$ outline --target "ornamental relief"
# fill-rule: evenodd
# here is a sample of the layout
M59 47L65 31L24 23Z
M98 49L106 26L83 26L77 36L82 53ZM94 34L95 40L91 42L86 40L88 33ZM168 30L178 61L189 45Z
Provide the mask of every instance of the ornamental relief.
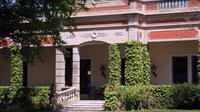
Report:
M61 32L61 36L62 40L67 42L71 41L76 42L94 40L106 40L110 39L108 40L118 39L116 40L128 38L127 35L128 37L128 33L126 29L116 29L114 30L98 30L86 31L72 32L74 33L65 32Z

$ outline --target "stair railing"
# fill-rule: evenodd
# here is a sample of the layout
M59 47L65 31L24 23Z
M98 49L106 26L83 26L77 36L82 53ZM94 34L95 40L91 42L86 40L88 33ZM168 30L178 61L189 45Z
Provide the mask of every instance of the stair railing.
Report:
M55 96L57 106L58 105L67 105L69 103L74 102L78 100L79 100L79 90L74 87L71 87L67 89L60 92L57 92Z

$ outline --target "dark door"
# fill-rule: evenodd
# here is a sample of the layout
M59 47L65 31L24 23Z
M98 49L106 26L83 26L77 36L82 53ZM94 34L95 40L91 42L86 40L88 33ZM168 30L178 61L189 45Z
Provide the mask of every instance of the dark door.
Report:
M188 61L187 57L173 57L172 59L172 63L173 65L172 66L173 80L174 83L181 83L188 82Z
M28 63L27 62L23 62L23 86L27 87L28 85Z
M125 85L125 58L122 58L121 61L121 85Z
M192 56L192 82L196 84L198 80L198 78L197 65L198 57L196 56Z
M83 94L88 94L89 96L90 90L90 74L88 72L90 71L91 67L91 63L90 59L81 59L80 64L80 93Z

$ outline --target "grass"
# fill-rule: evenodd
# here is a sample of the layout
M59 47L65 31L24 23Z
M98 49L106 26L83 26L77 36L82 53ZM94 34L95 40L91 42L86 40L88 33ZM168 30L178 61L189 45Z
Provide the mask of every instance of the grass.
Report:
M149 110L144 110L132 111L133 112L200 112L200 110L175 110L171 109L173 110L169 109L153 109Z

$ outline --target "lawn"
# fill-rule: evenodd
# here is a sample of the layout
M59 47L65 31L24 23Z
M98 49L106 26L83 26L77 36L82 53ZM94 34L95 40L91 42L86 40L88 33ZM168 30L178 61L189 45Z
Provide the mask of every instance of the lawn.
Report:
M162 109L154 109L150 110L146 110L132 111L133 112L200 112L200 110L176 110Z

